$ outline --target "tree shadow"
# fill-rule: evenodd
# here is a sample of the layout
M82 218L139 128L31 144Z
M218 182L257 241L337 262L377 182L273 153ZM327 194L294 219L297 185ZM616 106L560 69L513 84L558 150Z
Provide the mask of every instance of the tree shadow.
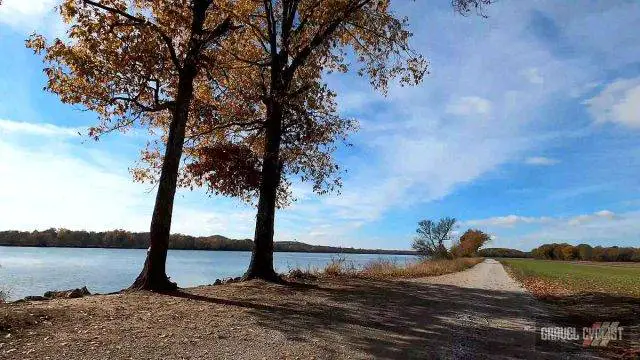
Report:
M619 326L623 328L622 339L609 343L606 348L600 349L600 353L607 357L629 359L640 359L640 299L632 297L593 292L563 296L548 297L542 300L551 310L554 322L566 326L575 327L579 329L592 327L594 323L619 322Z
M218 294L214 287L202 294L197 289L170 295L225 305L247 308L260 327L280 332L290 341L308 343L321 348L328 358L345 356L345 349L355 349L363 358L390 359L427 359L540 358L565 358L573 356L587 357L591 355L576 344L536 340L535 326L549 326L552 322L545 305L522 293L474 289L445 285L398 281L384 281L351 279L347 281L333 280L295 286L258 285L239 291ZM282 296L263 297L259 294L267 290Z

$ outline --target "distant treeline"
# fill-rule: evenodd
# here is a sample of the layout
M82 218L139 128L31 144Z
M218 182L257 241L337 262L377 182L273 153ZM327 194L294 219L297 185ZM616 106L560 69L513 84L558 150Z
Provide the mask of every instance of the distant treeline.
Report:
M533 258L551 260L570 260L591 261L614 262L640 262L640 248L611 246L613 247L603 247L599 246L593 247L587 244L573 245L562 243L558 244L555 243L551 244L544 244L528 252L524 252L519 250L504 248L489 248L480 250L479 255L485 257Z
M558 244L545 244L532 250L531 253L534 258L556 260L582 260L586 261L625 262L640 262L640 248L624 247L612 246L614 247L603 247L599 246L593 247L587 244L581 244L576 246L564 243Z
M504 248L485 248L478 251L479 256L484 257L498 257L519 258L524 258L531 257L530 253L514 249Z
M148 247L149 233L138 233L120 230L101 232L75 231L64 229L51 229L43 231L24 232L18 231L0 231L0 246L58 247L99 248L144 249ZM175 234L170 236L169 249L192 250L250 251L253 246L253 241L249 239L237 240L218 235L199 237L179 234ZM274 251L281 252L339 253L382 254L416 255L414 251L347 248L327 246L314 245L293 241L283 241L274 243Z

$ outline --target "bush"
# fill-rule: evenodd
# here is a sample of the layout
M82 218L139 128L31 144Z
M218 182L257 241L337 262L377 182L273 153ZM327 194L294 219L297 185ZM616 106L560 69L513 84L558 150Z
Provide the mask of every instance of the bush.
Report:
M324 275L331 276L338 276L353 275L358 271L353 263L349 261L343 256L338 256L336 257L332 257L330 263L326 265L323 271L322 271Z

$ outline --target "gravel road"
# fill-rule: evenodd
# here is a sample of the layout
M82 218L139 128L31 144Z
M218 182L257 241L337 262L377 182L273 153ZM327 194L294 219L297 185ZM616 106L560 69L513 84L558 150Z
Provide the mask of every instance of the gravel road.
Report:
M456 286L466 288L490 290L511 292L523 294L523 298L529 298L525 295L526 290L518 283L510 277L499 262L493 259L488 259L483 262L465 271L438 276L419 279L417 281L435 284L440 284Z
M511 331L512 336L506 336L500 347L500 355L496 353L496 357L503 357L559 359L577 358L588 359L597 359L598 357L574 345L563 343L536 342L536 332L543 326L558 326L551 321L549 310L543 304L536 300L517 282L508 275L501 263L493 259L486 259L485 261L465 271L435 277L416 279L417 282L471 289L478 291L485 291L489 294L495 292L504 294L504 301L499 301L493 312L477 311L473 308L462 308L452 313L449 319L452 323L460 324L461 336L453 338L452 348L454 349L453 358L473 358L477 344L495 336L497 332Z

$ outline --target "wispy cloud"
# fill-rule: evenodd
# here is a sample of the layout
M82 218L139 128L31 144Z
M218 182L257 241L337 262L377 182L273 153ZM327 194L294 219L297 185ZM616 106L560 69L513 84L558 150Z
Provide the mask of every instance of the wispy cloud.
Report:
M560 161L556 159L540 156L536 156L534 157L530 157L526 158L524 162L528 165L541 166L549 166L558 164Z
M541 76L540 71L537 67L532 67L522 71L522 73L529 82L533 84L540 85L544 84L544 79L542 75Z
M86 132L86 128L75 128L63 127L45 123L31 123L0 119L0 134L19 134L28 135L51 136L79 136L79 133Z
M476 96L465 96L460 98L456 99L449 103L446 109L447 113L455 115L466 116L483 115L487 115L491 112L492 104L489 100Z
M640 211L632 211L624 213L616 213L606 209L591 213L571 216L552 216L532 217L513 215L483 219L478 219L465 221L464 225L479 227L497 236L497 240L492 246L500 247L504 246L528 250L542 243L558 242L579 243L588 243L592 245L607 245L614 241L615 245L626 246L636 246L640 235Z
M526 224L547 223L553 220L552 218L548 217L532 217L514 215L510 215L494 217L485 219L469 220L463 223L470 226L485 226L508 227L513 227L519 224Z
M598 94L594 97L583 102L588 106L591 113L599 123L610 122L636 129L640 129L640 77L629 79L619 79L609 84Z
M60 0L3 0L0 6L0 24L5 24L23 33L28 34L34 31L44 31L47 35L56 36L61 36L64 32L64 26L55 12L55 6L59 4Z

